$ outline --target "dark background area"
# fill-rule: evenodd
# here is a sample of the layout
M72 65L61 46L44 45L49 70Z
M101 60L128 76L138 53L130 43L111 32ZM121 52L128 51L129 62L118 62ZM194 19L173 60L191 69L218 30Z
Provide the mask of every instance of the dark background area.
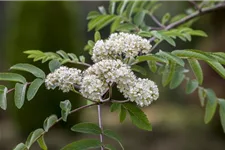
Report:
M33 49L38 49L44 51L56 51L61 49L67 52L71 52L89 57L88 53L83 51L84 47L88 39L93 39L93 32L87 32L87 22L86 17L89 11L96 10L98 6L103 5L107 6L108 2L89 1L67 2L60 1L56 2L6 2L0 1L0 72L6 72L10 66L16 63L23 62L29 62L43 68L48 73L47 63L43 65L39 62L33 63L30 59L26 59L26 55L22 53L24 50ZM126 150L225 150L225 136L221 127L218 113L217 112L212 122L206 125L204 123L204 108L201 107L196 92L191 95L184 95L185 84L181 85L177 90L170 90L166 87L161 87L161 78L149 73L150 78L156 81L159 86L160 94L160 98L150 106L143 108L153 126L153 132L143 131L133 126L128 117L123 125L119 123L118 113L109 113L109 106L104 105L103 112L103 122L104 128L108 128L116 131L122 138ZM85 102L77 95L73 93L64 94L57 90L53 91L46 91L43 85L41 90L33 100L25 103L25 105L20 111L14 106L13 97L13 93L8 95L8 107L7 111L0 110L0 150L9 150L19 143L25 141L29 133L35 129L41 127L45 118L52 114L60 115L59 102L69 98L74 108ZM199 49L206 51L225 51L225 10L221 10L201 17L193 26L194 29L201 29L208 33L208 38L200 38L194 37L192 42L185 43L181 41L177 41L177 47L172 47L167 44L162 44L160 48L167 51L184 48ZM85 137L84 135L70 132L69 127L79 121L97 122L96 107L92 107L69 117L69 122L60 124L48 133L45 138L50 150L56 150L71 142ZM225 97L224 88L224 79L220 78L207 64L202 63L204 70L204 87L209 87L216 91L217 97ZM173 15L184 11L186 7L190 7L190 3L186 2L164 2L162 8L156 13L159 18L166 12L170 12ZM101 31L105 38L109 33L109 29L107 28ZM120 149L118 144L108 139L104 140L115 145ZM31 149L39 149L36 143ZM8 83L9 88L14 86ZM30 81L32 77L27 76ZM89 58L87 62L92 62Z

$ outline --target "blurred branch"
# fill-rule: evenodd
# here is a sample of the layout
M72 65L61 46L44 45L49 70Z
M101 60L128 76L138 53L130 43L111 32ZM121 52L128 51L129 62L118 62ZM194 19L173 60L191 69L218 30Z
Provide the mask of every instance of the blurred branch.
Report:
M202 8L201 11L198 11L191 14L173 23L172 23L165 27L165 30L169 30L185 23L186 23L191 20L197 17L210 13L216 10L224 9L225 7L225 2L221 2L223 3L220 3L214 6L207 8ZM148 40L151 42L155 40L155 37L153 37Z
M213 11L225 8L225 3L223 2L224 3L220 3L216 5L209 8L205 8L201 9L201 12L197 11L199 12L195 12L185 17L180 20L178 20L178 21L171 24L165 27L167 28L164 29L168 30L172 28L176 27L189 21L197 17L213 12Z
M111 102L118 103L125 103L131 101L129 100L118 100L112 99Z
M162 24L160 22L152 13L149 13L149 14L154 22L162 28L165 29L165 26Z
M198 10L201 14L201 8L195 1L189 0L189 3L193 5L197 11Z

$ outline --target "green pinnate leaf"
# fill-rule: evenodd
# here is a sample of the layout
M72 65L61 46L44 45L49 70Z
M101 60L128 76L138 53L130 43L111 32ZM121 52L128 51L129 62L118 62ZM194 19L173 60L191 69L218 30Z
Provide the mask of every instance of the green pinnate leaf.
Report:
M0 81L10 81L15 82L26 83L26 79L22 76L18 74L14 73L0 73Z
M138 26L139 26L143 23L145 16L146 12L145 11L141 11L137 13L134 17L134 23Z
M225 79L225 67L224 69L223 64L222 66L219 62L215 61L207 61L207 62L212 68L213 69L223 78Z
M90 40L88 40L88 44L90 48L93 48L95 44L94 41ZM94 32L97 33L99 31Z
M153 73L156 73L157 69L156 61L147 61L149 68Z
M174 74L170 83L170 89L174 89L178 87L183 81L185 77L184 73L181 71L177 69Z
M16 83L15 88L14 99L16 107L19 109L23 106L25 99L26 90L27 86L27 83L23 84L19 83Z
M154 4L151 8L150 13L152 14L162 6L162 3L158 3Z
M130 1L127 7L126 12L126 16L129 18L131 18L132 15L134 11L133 11L137 3L137 1Z
M207 35L204 31L200 30L192 30L188 32L190 35L196 36L207 37Z
M122 15L126 6L128 2L128 0L124 0L123 2L122 0L117 8L117 14Z
M68 53L68 55L70 58L70 60L71 58L73 62L79 62L78 58L75 54L71 53Z
M157 31L153 30L152 32L151 30L151 34L155 37L161 40L162 40L162 34L161 34Z
M7 91L8 91L7 87L0 85L0 107L4 110L8 109L7 108Z
M194 92L198 87L198 83L199 84L197 80L193 79L195 80L190 80L190 78L187 82L185 92L187 93L185 94L190 94Z
M160 40L165 40L166 41L171 45L175 47L176 45L175 41L170 37L165 34L161 33L160 32L161 36Z
M167 63L168 61L168 60L160 56L155 55L151 54L147 55L139 56L138 55L137 60L140 62L149 60L154 61L158 61L163 63Z
M28 150L27 146L23 143L19 143L13 150Z
M118 142L123 150L124 150L124 148L121 143L121 138L118 136L120 135L118 135L114 132L110 130L107 129L103 131L103 134L108 137L112 139L113 139Z
M32 100L41 86L44 82L44 80L39 78L38 78L34 80L30 85L27 92L27 97L28 101Z
M110 1L109 8L109 12L110 14L114 14L115 11L116 3L115 1Z
M79 56L80 61L84 63L85 61L85 57L83 56Z
M171 62L169 67L170 68L166 67L163 73L162 80L162 84L164 87L169 84L173 77L175 73L176 69L176 63L172 62Z
M44 139L44 138L43 134L37 141L39 145L42 150L47 150L48 149Z
M176 56L171 53L162 51L161 50L156 54L159 55L173 62L174 62L183 67L185 63L184 62L183 60Z
M127 109L127 110L129 113L133 124L137 126L139 128L144 130L151 131L152 129L152 127L147 117L143 111L134 104L128 103L122 105Z
M33 65L25 63L20 63L15 65L11 67L10 66L10 70L18 70L28 72L39 78L45 78L45 73L39 68Z
M171 16L169 13L166 13L162 18L161 23L162 21L163 26L164 25L170 20Z
M104 19L104 20L101 24L97 24L96 27L95 31L96 30L97 31L103 28L108 25L116 19L117 19L117 16L112 16L114 15L110 16Z
M130 68L134 71L140 73L145 76L147 75L147 73L145 69L145 68L142 67L138 65L134 65Z
M113 112L119 109L120 109L121 105L120 103L112 103L112 105L110 107L110 111Z
M199 60L210 61L214 61L214 58L209 55L205 52L198 50L175 50L171 53L179 57L186 59L190 58L194 58Z
M203 107L205 102L206 94L204 89L200 87L198 89L198 96L200 100L201 106Z
M69 114L71 110L72 106L69 100L64 100L66 101L60 102L61 113L63 121L67 122L65 121L67 121L67 117Z
M55 53L59 54L63 59L69 59L68 55L67 54L67 53L62 50L60 50Z
M126 110L122 105L120 111L119 117L120 115L120 122L122 123L126 118Z
M219 111L221 123L224 133L225 131L225 100L223 99L218 99L218 101L220 106Z
M97 17L101 14L100 13L96 11L92 11L90 12L89 12L87 16L87 20L96 18Z
M101 36L99 31L96 31L94 35L94 38L95 42L96 42L101 39ZM94 45L93 44L93 46L94 46Z
M81 123L74 125L71 129L72 131L77 132L92 134L96 134L97 135L102 133L102 132L99 126L95 124L91 123Z
M136 28L138 27L133 24L127 23L123 23L125 24L121 24L117 26L115 30L123 32L127 32L130 31L138 29Z
M195 76L199 83L201 85L203 81L203 73L200 65L198 61L199 60L193 59L188 59L188 61L195 75Z
M49 66L49 70L52 72L53 72L61 66L61 64L58 60L54 59L50 61L48 65Z
M211 89L207 89L205 90L206 94L207 102L206 101L205 114L204 121L206 124L210 122L214 115L216 111L217 103L217 98L213 90Z
M100 30L102 28L107 25L115 19L118 17L114 15L102 15L100 16L99 16L92 20L88 23L88 31L90 31L95 28L99 28L95 30Z
M43 129L39 128L39 129L34 130L36 131L31 132L27 139L25 144L28 148L29 149L31 147L33 143L37 141L44 133L45 131Z
M69 144L62 148L61 150L86 150L100 148L102 145L100 141L99 140L91 139L83 139L85 140L80 140Z
M47 118L45 120L43 124L43 127L46 132L48 132L49 129L57 122L58 122L58 119L56 115L52 115Z
M117 17L113 22L110 27L110 33L112 33L117 29L121 22L121 18L119 17Z

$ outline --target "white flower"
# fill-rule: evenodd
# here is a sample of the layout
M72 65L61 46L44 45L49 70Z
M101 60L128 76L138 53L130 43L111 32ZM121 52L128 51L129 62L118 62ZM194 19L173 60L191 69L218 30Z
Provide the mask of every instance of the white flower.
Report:
M108 87L108 85L101 80L95 75L85 75L83 79L81 84L80 91L82 95L86 98L96 101L100 100L101 97L107 89Z
M132 82L129 89L130 90L125 92L128 92L124 94L127 94L130 100L130 101L134 101L139 105L143 107L143 106L147 106L150 105L153 100L157 100L159 96L158 88L156 84L152 81L148 79L144 79L138 78L133 84Z
M61 66L61 67L57 69L52 73L48 74L48 75L45 80L45 84L48 90L49 89L55 89L57 87L64 92L68 92L73 89L74 84L78 84L77 85L81 84L82 76L81 70L74 68L70 68L63 66Z
M98 62L105 59L113 59L132 58L138 56L139 53L145 54L149 53L152 46L150 45L149 41L137 35L133 34L125 33L121 32L119 33L115 33L111 34L109 38L106 40L105 41L101 40L100 40L96 42L94 47L93 48L93 52L92 59L94 62Z
M135 76L133 72L131 71L130 66L129 66L125 64L120 60L103 60L101 61L96 63L90 67L86 70L84 72L84 76L89 75L95 75L100 79L108 84L111 83L115 82L116 83L121 83L126 84L131 80L135 79Z

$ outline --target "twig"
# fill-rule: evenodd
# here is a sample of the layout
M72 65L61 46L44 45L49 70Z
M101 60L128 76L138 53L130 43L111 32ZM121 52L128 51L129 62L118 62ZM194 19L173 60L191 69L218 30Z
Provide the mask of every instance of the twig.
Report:
M65 63L68 63L82 65L88 67L92 66L91 65L87 63L79 62L71 61L69 61Z
M12 88L8 90L7 93L7 94L15 90L15 88ZM31 83L32 82L27 82L24 84L30 85Z
M112 99L111 102L118 103L125 103L131 101L129 100L118 100Z
M195 1L189 0L189 3L193 5L197 11L198 10L201 14L201 7L199 7L199 6Z
M74 113L80 110L91 107L96 105L100 105L104 103L92 103L94 104L85 105L75 109L71 111L70 111L69 115ZM42 136L44 135L53 127L59 122L63 120L63 118L61 117L51 126L50 126L48 131L44 131L41 135L40 133L40 136L37 137L37 140Z
M149 14L154 22L162 28L164 29L166 27L162 24L161 24L159 20L151 13L149 13Z
M195 12L183 18L182 19L175 22L165 27L167 28L164 29L168 30L172 28L176 27L193 19L194 18L207 14L216 10L222 9L225 8L225 3L220 3L214 6L209 8L205 8L201 9L201 12L197 11L199 12Z
M100 104L96 107L98 107L98 119L99 127L103 133L102 121L101 116L101 108ZM103 136L101 132L99 136L100 136L100 142L103 143ZM104 149L101 145L101 150L105 150Z

